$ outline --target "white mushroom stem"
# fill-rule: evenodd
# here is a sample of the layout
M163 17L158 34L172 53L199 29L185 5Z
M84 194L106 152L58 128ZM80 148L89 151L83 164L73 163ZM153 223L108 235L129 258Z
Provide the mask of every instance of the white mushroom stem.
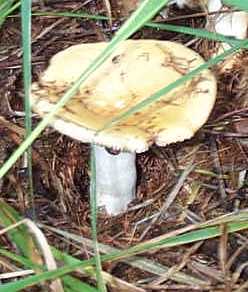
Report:
M128 204L135 198L136 188L136 162L135 164L136 157L136 153L122 152L118 154L111 154L103 147L94 145L95 156L96 164L96 189L97 201L98 207L104 207L106 211L109 215L115 215L119 214L127 209Z

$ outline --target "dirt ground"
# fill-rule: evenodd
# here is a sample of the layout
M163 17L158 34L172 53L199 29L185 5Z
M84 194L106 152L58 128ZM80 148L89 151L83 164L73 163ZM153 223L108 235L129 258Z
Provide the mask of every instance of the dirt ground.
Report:
M230 212L248 207L248 174L248 103L247 99L248 77L248 52L242 52L231 70L221 73L219 65L213 69L218 81L218 95L215 107L208 121L191 140L163 147L154 146L148 151L137 156L138 180L136 201L131 204L140 208L132 208L124 215L110 218L103 213L99 215L99 241L120 248L125 248L192 223L204 221ZM37 220L42 223L85 236L90 238L89 184L89 145L80 143L61 135L48 127L33 145L35 208ZM46 67L51 56L63 49L75 44L109 40L137 1L125 1L132 6L121 7L119 1L112 1L112 28L108 21L92 20L68 17L34 16L32 26L32 64L33 80L35 81ZM20 17L10 17L0 30L0 157L1 164L23 140L24 132ZM248 262L248 252L246 248L238 253L226 274L221 268L218 251L219 238L201 242L190 254L182 271L186 274L193 275L210 282L212 291L232 291L232 284L227 279L244 264ZM20 159L0 183L2 198L25 216L29 216L32 212L27 193L28 182L24 159ZM83 10L91 14L108 15L104 1L50 0L34 4L33 11L78 11ZM214 43L206 40L195 39L191 36L159 30L145 28L134 34L132 39L149 38L164 40L171 40L186 44L207 58ZM167 23L202 28L205 24L205 14L199 11L183 10L171 6L166 20ZM173 202L163 215L151 227L149 218L161 208L172 188L178 181L179 176L192 161L196 164L195 169L190 173ZM188 249L195 246L194 244L160 251L146 256L162 264L170 267L180 263ZM151 277L150 273L144 273L125 264L124 263L103 265L107 271L129 282L136 283L140 280ZM247 231L229 235L226 249L227 259L239 249L241 242L247 241ZM183 286L171 280L158 289L143 285L145 291L188 291L187 285ZM48 232L49 242L58 247L73 252L73 247ZM239 280L241 284L248 277L248 267L243 267ZM86 258L87 254L83 248L77 255L81 258ZM155 21L165 21L159 14ZM38 121L38 117L33 118L34 126Z

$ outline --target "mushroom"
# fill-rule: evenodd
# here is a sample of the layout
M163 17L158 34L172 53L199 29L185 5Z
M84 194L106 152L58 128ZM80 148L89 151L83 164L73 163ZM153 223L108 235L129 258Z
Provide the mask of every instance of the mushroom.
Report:
M222 4L222 0L208 0L208 13L216 12L215 14L208 16L208 20L206 25L206 29L210 31L216 32L223 35L236 38L241 40L247 38L248 18L248 13L244 11L232 11L228 12L228 7ZM236 58L239 57L239 53L235 53L235 54L229 57L221 63L220 70L222 73L227 70L230 70L236 62ZM222 53L226 50L231 48L230 44L224 43L220 43L217 48L216 55ZM222 10L221 15L217 12Z
M219 33L229 37L233 37L241 40L247 38L248 20L248 13L245 11L229 11L229 8L225 5L223 5L221 0L171 0L169 3L173 4L174 2L179 8L183 9L185 6L192 9L196 8L200 8L204 11L210 13L207 17L206 29L209 31ZM221 73L231 69L236 62L236 58L239 58L239 53L234 53L231 57L227 57L221 64L219 67ZM215 48L215 52L211 54L211 58L231 48L231 45L224 43L218 43Z
M208 69L203 71L193 79L174 89L155 102L108 129L101 130L107 122L184 75L205 61L194 51L178 43L166 41L148 40L128 40L122 42L108 60L81 85L78 91L55 117L51 124L58 131L80 141L94 144L96 159L96 189L98 206L105 207L108 214L115 215L125 211L129 203L135 198L136 176L135 155L145 151L154 143L161 146L191 138L194 134L206 121L214 104L216 95L216 79ZM78 77L81 73L108 44L104 42L99 43L81 44L72 46L56 54L52 59L48 68L36 83L33 83L31 102L33 110L42 116L49 112L60 97Z
M212 26L215 32L222 34L226 36L234 37L238 39L242 39L246 38L247 34L248 17L248 13L244 11L228 11L229 8L227 6L223 5L221 0L208 0L208 12L211 13L216 12L217 14L215 14L211 16L208 24L207 27ZM217 12L219 11L222 10L221 14L218 13Z

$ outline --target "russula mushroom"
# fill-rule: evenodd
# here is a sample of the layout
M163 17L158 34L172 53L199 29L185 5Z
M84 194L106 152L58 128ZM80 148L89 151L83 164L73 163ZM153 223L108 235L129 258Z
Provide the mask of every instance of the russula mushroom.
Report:
M155 102L110 128L100 131L107 122L187 73L203 63L204 61L196 52L180 44L168 41L146 40L128 40L122 42L108 60L83 83L77 93L56 116L50 125L62 133L83 142L95 144L96 160L96 189L98 206L104 206L108 214L115 215L127 209L127 205L135 198L136 178L135 153L140 153L145 151L154 143L161 146L190 138L205 123L214 104L216 93L216 81L212 73L208 70L202 71L199 75L168 93ZM49 66L38 82L33 84L31 101L33 110L41 116L50 111L52 107L83 71L107 45L107 43L96 43L75 45L58 53L52 58ZM108 152L104 147L121 152L119 154Z

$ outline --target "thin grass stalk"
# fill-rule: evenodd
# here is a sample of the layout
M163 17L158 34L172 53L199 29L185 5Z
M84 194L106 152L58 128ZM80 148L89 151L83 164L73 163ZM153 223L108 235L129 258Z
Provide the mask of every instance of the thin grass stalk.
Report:
M8 15L9 15L21 5L21 2L19 1L13 5L12 5L14 1L5 0L4 3L5 1L4 5L6 6L3 6L1 4L0 10L1 8L0 13L0 28L1 26L4 22ZM5 4L6 2L8 4L6 5Z
M23 72L24 94L24 98L25 120L25 127L26 131L25 136L26 140L30 135L32 131L32 115L30 103L30 96L31 92L30 92L32 76L31 69L31 14L32 0L22 0L21 3L22 37L23 61ZM32 218L35 219L34 196L33 184L32 165L32 146L29 146L26 151L27 157L28 181L28 188L29 186L28 195L28 202L30 207L32 211Z
M84 12L56 12L51 11L47 12L34 12L33 11L32 16L48 16L63 17L80 18L84 18L94 20L106 20L110 19L106 16L102 15L95 15Z
M231 45L237 45L241 43L241 40L235 39L236 38L227 37L221 34L215 32L211 32L205 29L194 28L185 26L183 26L168 24L152 22L149 22L145 24L146 27L153 28L161 30L165 30L179 33L191 35L197 37L206 39L220 42L224 42Z
M95 255L96 275L97 282L99 291L106 292L108 292L107 291L104 280L102 274L102 268L101 263L100 252L97 239L97 208L96 181L96 167L95 154L94 147L91 147L91 155L90 159L91 165L90 163L91 174L90 195L91 217L91 230L93 243L93 247Z

